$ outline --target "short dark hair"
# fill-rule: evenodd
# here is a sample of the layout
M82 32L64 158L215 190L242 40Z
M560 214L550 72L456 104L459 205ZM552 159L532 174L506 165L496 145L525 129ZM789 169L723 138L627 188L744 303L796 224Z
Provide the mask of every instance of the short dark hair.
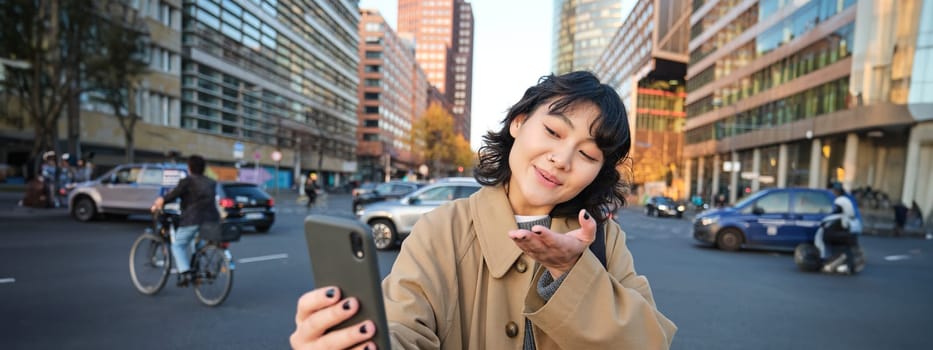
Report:
M555 206L550 215L554 217L576 217L581 209L585 209L600 222L606 220L608 212L625 205L626 186L621 180L621 175L616 168L629 153L631 145L631 136L626 111L620 98L613 88L600 82L596 76L589 72L578 71L556 76L552 74L542 77L536 85L527 89L522 99L510 108L499 132L490 131L483 137L484 144L479 151L479 162L474 172L474 176L481 184L491 186L508 183L512 173L508 163L510 152L515 140L510 133L510 123L521 115L529 116L539 107L547 103L551 113L562 112L580 102L590 102L599 108L600 113L589 127L604 157L604 162L596 178L573 199Z
M196 175L203 175L205 170L206 165L206 161L202 156L198 155L192 155L188 158L187 163L189 172Z

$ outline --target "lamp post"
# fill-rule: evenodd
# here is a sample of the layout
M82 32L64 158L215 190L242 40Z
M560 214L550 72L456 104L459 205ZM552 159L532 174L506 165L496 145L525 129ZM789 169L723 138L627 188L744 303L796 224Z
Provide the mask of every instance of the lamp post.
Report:
M272 152L271 156L275 163L275 173L273 177L275 195L277 198L279 191L279 183L278 178L279 168L280 162L282 158L282 154L278 149Z

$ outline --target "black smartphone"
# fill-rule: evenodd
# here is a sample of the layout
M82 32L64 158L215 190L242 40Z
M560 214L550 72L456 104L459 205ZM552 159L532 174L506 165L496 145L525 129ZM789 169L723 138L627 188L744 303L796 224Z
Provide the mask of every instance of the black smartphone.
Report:
M373 241L371 228L355 218L332 215L312 214L305 218L305 234L316 288L331 285L339 287L344 298L352 296L359 300L359 310L354 316L333 328L340 329L367 320L372 320L377 328L375 335L372 339L380 349L390 349L389 339L375 245Z

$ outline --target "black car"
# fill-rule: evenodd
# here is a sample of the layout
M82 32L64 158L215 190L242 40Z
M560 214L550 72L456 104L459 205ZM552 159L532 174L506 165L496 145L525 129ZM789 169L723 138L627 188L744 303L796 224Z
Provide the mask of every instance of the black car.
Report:
M217 193L219 204L225 212L224 222L238 224L242 226L252 226L259 232L268 232L275 220L275 206L274 199L266 192L257 185L252 183L232 182L218 183Z
M396 200L424 186L424 184L414 182L400 181L392 181L378 184L370 190L365 192L355 192L353 198L353 211L355 212L362 208L363 205L370 203L389 200Z
M657 217L664 216L675 216L680 219L685 211L685 207L682 203L678 203L669 197L661 196L654 196L649 199L645 205L645 214L648 216L653 216Z

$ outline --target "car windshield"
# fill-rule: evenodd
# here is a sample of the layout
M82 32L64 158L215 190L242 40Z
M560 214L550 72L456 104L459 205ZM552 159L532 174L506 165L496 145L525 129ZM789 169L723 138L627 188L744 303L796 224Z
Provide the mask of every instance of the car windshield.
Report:
M667 197L658 197L656 200L658 204L669 204L667 205L673 204L673 200L671 198Z
M737 208L741 208L754 201L761 197L760 192L750 195L745 197L738 201L733 207Z
M391 193L392 184L390 183L382 183L375 187L374 191L380 194L386 194Z
M237 184L235 185L224 185L223 189L226 195L231 198L240 197L246 197L261 200L269 199L269 196L258 187L254 185L248 184Z

